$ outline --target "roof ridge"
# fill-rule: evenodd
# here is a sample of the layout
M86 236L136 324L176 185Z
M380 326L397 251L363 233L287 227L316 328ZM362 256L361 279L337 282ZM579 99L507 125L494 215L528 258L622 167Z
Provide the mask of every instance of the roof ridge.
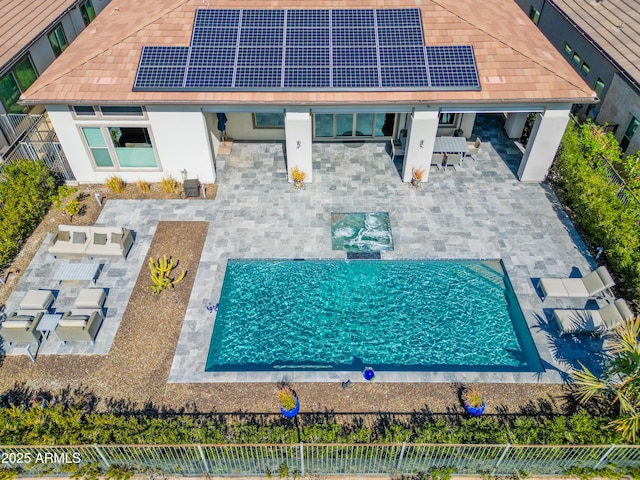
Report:
M555 70L549 67L537 59L532 57L526 53L515 48L500 38L492 32L487 30L481 26L477 25L466 18L446 7L442 2L442 0L430 0L435 4L439 6L462 21L479 30L507 47L513 51L527 58L537 65L560 78L577 89L584 92L583 86L582 87L559 73Z
M92 51L92 55L88 57L84 57L80 62L72 65L46 83L38 84L36 78L36 88L31 91L31 88L28 89L30 94L36 93L74 71L79 67L86 64L95 58L101 55L128 38L137 34L142 30L166 15L171 12L190 2L190 0L178 0L175 4L162 10L155 16L148 15L145 21L140 24L140 26L124 35L117 37L107 46ZM82 33L91 29L88 26ZM117 5L114 9L120 9ZM75 41L79 40L76 37Z

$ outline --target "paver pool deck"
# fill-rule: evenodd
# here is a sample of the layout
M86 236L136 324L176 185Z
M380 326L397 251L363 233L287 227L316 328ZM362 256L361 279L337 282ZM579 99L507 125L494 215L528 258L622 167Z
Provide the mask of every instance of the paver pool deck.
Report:
M117 285L107 301L108 313L114 315L108 329L99 333L96 346L43 342L38 355L62 353L107 354L137 275L159 221L188 220L211 222L168 381L178 383L227 382L277 382L285 378L293 382L361 381L351 372L203 372L216 313L207 312L206 303L218 301L228 258L306 258L345 259L345 252L331 249L331 212L389 212L395 250L382 252L382 259L502 259L545 367L545 373L498 372L392 372L376 375L376 382L480 382L561 383L578 360L588 364L603 342L586 338L560 337L549 323L551 308L571 306L584 307L584 301L551 298L542 303L533 285L540 276L566 276L589 272L595 264L548 185L520 183L515 175L523 151L504 135L499 115L478 116L474 133L484 140L479 154L456 170L431 169L428 181L416 190L401 182L397 166L390 159L388 143L316 143L313 147L313 182L299 191L286 181L285 157L282 143L236 143L230 156L216 159L218 191L215 201L112 200L106 203L96 225L121 225L136 231L136 242L127 261L107 262L96 285ZM9 312L29 288L48 288L46 277L52 272L44 243L7 303ZM71 290L64 298L73 299L76 292ZM16 353L9 346L7 354Z

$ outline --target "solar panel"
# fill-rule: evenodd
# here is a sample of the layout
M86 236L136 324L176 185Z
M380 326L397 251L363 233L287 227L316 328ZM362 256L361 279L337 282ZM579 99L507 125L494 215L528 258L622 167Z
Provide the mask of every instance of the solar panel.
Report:
M237 66L282 66L283 47L241 47L238 51L238 55Z
M239 46L283 46L284 30L281 28L265 28L249 27L240 29L240 39Z
M373 67L333 67L333 87L340 88L374 88L379 86L378 68Z
M378 60L377 59L377 52L375 47L367 47L345 48L337 47L333 49L333 66L372 66L377 67Z
M287 10L286 21L287 28L294 28L298 27L307 28L329 27L330 10Z
M286 67L284 70L284 88L330 88L330 69L327 67L313 67L315 68L302 67L290 68Z
M285 52L285 67L304 66L329 66L329 47L286 47Z
M282 81L282 68L266 67L254 68L256 67L238 67L236 71L235 80L235 88L277 88L281 87Z
M286 46L322 46L329 47L329 38L330 30L327 28L306 29L298 28L286 28Z
M243 27L284 27L285 10L242 10L241 25Z
M332 42L334 46L348 46L348 47L369 45L374 47L376 44L376 32L374 28L334 28L332 31Z
M133 89L151 90L304 89L479 89L480 85L472 46L425 46L419 8L400 9L269 10L259 9L196 10L191 46L148 46L143 48Z
M425 52L424 47L420 46L408 47L402 47L397 46L393 47L380 47L380 62L381 66L393 66L416 65L425 65Z
M134 85L138 88L143 89L170 88L179 88L183 86L185 74L185 67L140 67L137 72L137 73Z
M239 22L240 10L228 10L208 9L197 9L194 24L194 28L202 27L206 27L210 28L215 27L237 27Z
M374 27L375 19L374 10L368 9L351 9L337 10L331 10L331 19L333 28L340 27Z
M189 67L187 71L185 83L185 88L203 88L224 89L232 87L233 75L233 68Z
M188 47L158 46L144 46L142 52L140 62L140 67L151 66L162 66L166 67L171 66L186 66L189 49Z
M396 27L401 26L422 28L422 22L420 12L418 9L412 8L414 9L385 9L376 11L377 27Z

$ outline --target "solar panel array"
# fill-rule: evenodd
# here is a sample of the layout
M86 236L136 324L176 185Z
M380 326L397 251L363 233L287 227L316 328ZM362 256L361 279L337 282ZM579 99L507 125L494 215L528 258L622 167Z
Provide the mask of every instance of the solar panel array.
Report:
M472 46L424 46L420 9L404 9L265 10L197 9L190 47L144 46L134 84L134 90L153 91L298 90L435 90L478 90L480 85Z

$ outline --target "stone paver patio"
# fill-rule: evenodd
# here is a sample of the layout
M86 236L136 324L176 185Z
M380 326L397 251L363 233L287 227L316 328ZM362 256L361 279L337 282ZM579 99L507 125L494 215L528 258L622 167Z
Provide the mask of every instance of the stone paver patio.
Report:
M547 372L542 373L462 372L406 372L378 374L377 382L528 382L561 383L566 377L566 371L580 360L585 362L603 347L601 340L571 337L559 338L548 322L552 308L563 306L584 306L584 302L550 299L542 303L534 288L533 280L541 276L566 276L587 273L595 265L548 185L519 183L514 175L523 152L504 135L499 115L478 116L474 133L484 139L480 153L457 169L431 170L428 183L416 190L401 182L397 167L391 160L386 143L314 144L314 181L299 192L286 182L285 157L281 143L235 143L231 156L217 159L218 191L216 201L160 201L148 200L108 201L99 218L98 225L122 225L136 231L136 242L127 261L107 261L96 286L110 288L107 304L107 318L94 346L87 344L65 345L52 339L43 342L38 355L62 353L107 354L159 220L185 220L210 221L209 230L168 382L188 383L211 382L274 382L286 378L291 382L339 381L356 376L351 372L278 372L206 373L204 369L216 313L206 312L207 301L218 302L228 258L345 258L345 252L331 250L331 212L389 212L395 250L382 253L382 259L502 259ZM46 252L46 241L7 303L7 311L14 309L29 288L59 289L55 307L61 311L71 303L80 286L58 286L50 279L55 263ZM7 354L18 353L18 349L7 347Z

